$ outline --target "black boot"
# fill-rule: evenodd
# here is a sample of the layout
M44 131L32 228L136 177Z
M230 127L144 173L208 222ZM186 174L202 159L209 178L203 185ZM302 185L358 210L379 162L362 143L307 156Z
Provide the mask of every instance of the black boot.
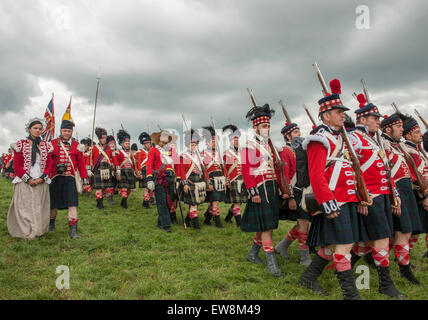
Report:
M278 278L283 276L282 275L281 270L280 270L275 257L275 253L273 252L266 252L266 256L267 266L268 272Z
M148 201L144 200L142 204L143 207L149 209L150 207L150 201Z
M428 258L428 249L423 256L423 258Z
M362 299L359 294L358 290L356 286L354 277L352 269L351 269L344 271L340 272L336 272L336 275L339 281L339 283L342 289L343 295L343 300L362 300Z
M260 250L261 246L258 245L253 242L252 246L249 252L246 257L247 261L258 264L263 264L263 261L259 258L258 254Z
M390 276L390 272L389 267L380 266L376 266L376 269L378 273L379 281L379 293L384 294L393 298L402 300L406 298L398 291L398 290L395 286Z
M240 227L241 221L241 215L236 215L235 217L234 215L237 227Z
M315 247L313 246L309 246L309 250L310 254L317 254L317 251Z
M97 208L101 210L105 209L104 208L103 203L103 198L99 199L97 199Z
M189 214L187 214L185 218L185 221L186 227L190 227L190 224L191 220L189 216Z
M200 229L199 222L199 221L198 217L195 217L191 219L192 224L194 229Z
M114 200L113 195L107 197L108 202L110 205L114 205L115 204Z
M233 216L232 209L230 208L226 217L225 218L225 222L228 223L232 223L232 221L231 221Z
M221 216L217 215L213 217L215 225L218 228L223 228L222 224L221 223L220 217Z
M352 249L351 251L351 268L354 268L355 265L360 259L362 257L356 254L355 253Z
M75 238L79 238L80 237L77 232L77 222L78 224L77 220L73 225L69 226L69 234L70 238L75 239Z
M212 217L211 213L208 212L208 208L207 210L204 214L205 219L203 223L206 225L211 225L211 221Z
M127 210L128 208L127 202L127 198L122 198L121 205L120 203L121 207L122 207Z
M176 216L176 212L170 212L171 222L173 224L178 224L177 218Z
M399 265L400 271L401 276L402 276L407 279L410 283L417 285L420 285L420 282L415 277L411 269L410 264L406 264L408 265Z
M321 287L317 280L323 271L326 266L329 262L328 260L324 259L317 254L316 254L310 265L300 277L299 280L299 284L313 291L321 294L327 296L327 292Z
M49 232L51 232L55 230L55 220L57 219L50 219L49 228Z
M373 257L372 252L371 252L367 253L367 254L363 256L364 260L366 263L367 264L372 267L376 267L374 263L374 261Z

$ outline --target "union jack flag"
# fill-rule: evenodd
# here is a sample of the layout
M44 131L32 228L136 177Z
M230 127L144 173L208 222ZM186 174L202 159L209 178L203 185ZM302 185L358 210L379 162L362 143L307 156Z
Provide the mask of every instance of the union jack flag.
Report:
M52 98L47 107L44 116L47 125L43 133L42 134L42 139L46 141L50 141L54 138L55 132L55 127L54 106L54 98L52 95Z

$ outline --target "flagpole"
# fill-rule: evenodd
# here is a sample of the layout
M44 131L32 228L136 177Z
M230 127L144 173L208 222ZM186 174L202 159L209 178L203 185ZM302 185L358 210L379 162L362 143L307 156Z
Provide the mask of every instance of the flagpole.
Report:
M98 96L99 88L99 82L101 78L100 75L98 75L97 80L97 85L96 94L94 110L93 122L92 129L91 146L91 168L92 166L92 154L93 144L94 134L95 126L96 112Z
M54 114L54 91L52 94L52 126L51 130L52 136L51 140L55 138L55 119L56 121Z

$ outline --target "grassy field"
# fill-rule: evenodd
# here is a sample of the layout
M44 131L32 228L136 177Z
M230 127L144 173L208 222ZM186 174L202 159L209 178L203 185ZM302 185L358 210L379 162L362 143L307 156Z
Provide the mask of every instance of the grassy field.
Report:
M285 299L289 300L310 299L342 299L340 287L332 271L325 271L319 281L329 293L328 297L319 296L297 285L298 276L305 270L298 264L299 254L297 242L290 247L291 258L288 262L277 256L278 262L284 276L278 280L268 274L264 266L256 265L246 262L245 257L251 245L253 234L242 233L235 225L226 225L224 229L218 229L213 226L202 226L202 230L184 229L182 225L174 225L170 234L165 233L156 227L157 216L155 208L148 210L141 207L141 195L134 193L130 198L128 212L119 207L120 198L116 197L116 206L105 205L107 209L101 212L96 208L94 199L80 198L79 232L82 238L74 240L69 239L65 211L60 212L57 219L56 231L45 235L41 239L30 242L24 240L11 238L7 230L6 217L13 190L12 184L1 177L0 182L0 299L252 299ZM415 274L423 285L419 287L411 285L399 275L398 267L392 262L391 273L397 287L409 299L426 299L428 282L428 259L421 258L426 249L422 238L411 253L413 262L417 267ZM56 267L64 264L70 268L70 289L57 290L56 285ZM376 271L371 270L370 290L359 290L363 299L388 299L377 292L378 286ZM279 229L274 231L274 243L280 241L293 223L281 221ZM222 206L222 217L227 210L227 206Z

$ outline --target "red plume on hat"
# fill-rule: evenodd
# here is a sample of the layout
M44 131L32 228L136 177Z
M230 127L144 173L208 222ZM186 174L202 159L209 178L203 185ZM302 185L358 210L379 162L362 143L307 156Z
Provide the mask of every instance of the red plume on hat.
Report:
M333 95L334 94L341 94L341 84L339 80L335 78L331 81L330 82L330 87Z
M291 123L287 122L286 121L285 126L289 126L290 124Z
M364 94L360 93L362 94L358 94L357 99L360 104L359 103L359 108L360 108L364 107L367 102L366 97L365 98Z

